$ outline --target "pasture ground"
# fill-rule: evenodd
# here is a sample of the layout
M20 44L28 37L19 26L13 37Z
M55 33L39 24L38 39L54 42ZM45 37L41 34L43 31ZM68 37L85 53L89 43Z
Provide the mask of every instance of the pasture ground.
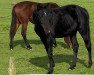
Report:
M34 29L34 25L30 23L28 25L27 37L31 46L33 47L33 51L30 51L25 48L25 44L24 43L20 31L21 33L21 25L17 32L14 39L14 50L12 51L9 50L9 32L11 20L11 12L12 8L11 4L13 3L23 1L21 0L0 0L0 75L8 75L8 71L9 59L10 57L14 57L15 58L16 66L16 70L17 74L45 74L47 72L48 68L48 59L47 54L42 43L37 35L35 34ZM58 39L57 40L58 47L54 48L54 57L55 63L54 74L94 74L94 0L32 0L30 1L43 2L55 2L59 5L62 6L68 4L76 4L86 8L88 11L90 15L90 24L91 34L92 50L92 54L93 64L91 69L90 69L86 67L87 63L88 55L87 56L87 51L85 47L84 42L78 32L77 36L79 44L78 60L77 65L75 69L71 71L67 70L71 62L72 58L72 49L68 49L62 38Z

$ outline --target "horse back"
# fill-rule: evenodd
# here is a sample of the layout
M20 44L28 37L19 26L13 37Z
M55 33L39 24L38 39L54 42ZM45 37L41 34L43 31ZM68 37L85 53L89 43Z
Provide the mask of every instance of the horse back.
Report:
M29 19L31 18L32 21L32 15L33 11L37 8L37 3L35 2L25 1L23 2L17 3L13 8L13 10L15 13L18 19L20 18Z

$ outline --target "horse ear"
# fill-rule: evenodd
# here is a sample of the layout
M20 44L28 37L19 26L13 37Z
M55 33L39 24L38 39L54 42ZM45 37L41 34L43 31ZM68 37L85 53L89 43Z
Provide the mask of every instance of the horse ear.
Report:
M37 5L37 9L38 11L44 9L46 9L48 7L48 3L43 3L45 4L40 3L38 4Z
M48 3L47 6L47 8L53 8L60 7L55 3Z
M47 9L49 5L49 3L45 3L43 7L45 8L43 9Z

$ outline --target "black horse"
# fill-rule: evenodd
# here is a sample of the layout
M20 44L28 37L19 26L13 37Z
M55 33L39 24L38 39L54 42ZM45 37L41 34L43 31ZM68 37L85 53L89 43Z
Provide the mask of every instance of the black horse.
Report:
M54 64L53 53L53 38L60 38L68 36L70 36L70 39L72 43L73 47L73 61L69 68L67 69L71 70L75 68L76 67L77 57L79 44L78 44L76 36L77 32L78 31L81 35L85 43L88 53L88 67L91 67L92 66L92 62L91 47L90 33L89 22L89 15L86 9L81 7L77 5L67 5L59 8L51 9L39 10L41 11L35 11L33 14L33 18L35 25L35 31L40 38L44 45L48 55L49 59L50 65L48 73L52 73L54 69L55 63Z

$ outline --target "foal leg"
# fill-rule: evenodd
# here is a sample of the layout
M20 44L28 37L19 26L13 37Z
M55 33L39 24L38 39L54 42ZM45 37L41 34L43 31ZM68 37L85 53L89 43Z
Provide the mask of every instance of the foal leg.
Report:
M12 21L11 23L10 32L9 37L10 35L10 50L13 50L13 40L17 30L19 26L19 24L18 20L15 20L15 22Z
M21 33L23 38L26 45L27 49L32 50L32 48L28 42L27 39L26 35L27 27L27 22L24 22L22 25L22 29Z
M86 49L87 47L88 55L88 66L86 67L91 68L92 64L92 60L91 49L91 44L90 35L87 31L87 34L86 31L83 35L83 32L79 31L85 43ZM85 33L86 33L86 34L85 35Z
M71 70L75 68L76 66L77 59L78 49L79 46L77 40L76 35L75 35L71 37L71 41L73 45L73 59L72 63L68 69Z

